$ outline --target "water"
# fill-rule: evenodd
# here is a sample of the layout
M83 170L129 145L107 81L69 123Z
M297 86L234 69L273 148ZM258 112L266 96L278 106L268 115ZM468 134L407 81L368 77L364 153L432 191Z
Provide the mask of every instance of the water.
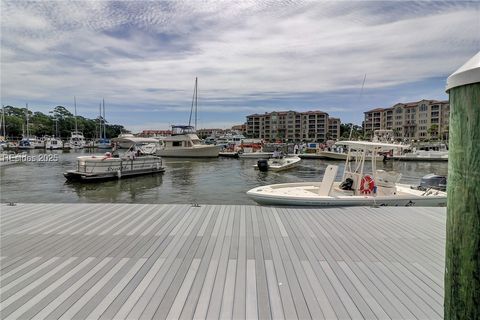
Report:
M72 152L33 150L27 154L36 156L48 154L58 156L58 162L24 162L0 168L0 177L1 183L0 202L45 203L68 203L107 202L130 203L169 203L234 204L255 204L244 194L250 189L257 186L269 184L308 181L321 181L325 169L328 164L334 163L340 165L338 179L343 175L344 161L302 160L301 165L291 170L282 172L259 172L252 167L257 160L224 158L212 159L179 159L167 158L163 160L166 171L162 174L133 177L127 179L88 183L72 183L65 180L63 171L74 169L76 164L76 156L97 153L85 150ZM402 173L401 183L418 184L421 177L429 173L447 175L447 162L388 162L377 164L377 169L394 170Z

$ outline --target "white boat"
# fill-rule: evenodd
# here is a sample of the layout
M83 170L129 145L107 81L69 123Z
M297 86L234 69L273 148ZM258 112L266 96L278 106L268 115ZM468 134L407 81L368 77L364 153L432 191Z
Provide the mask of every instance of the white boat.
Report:
M74 96L74 100L75 120L75 131L72 132L70 137L69 144L71 149L83 149L85 146L86 142L82 132L78 131L77 119L76 108L76 99Z
M440 151L432 150L428 151L424 150L417 150L417 151L410 153L406 153L402 155L394 156L393 157L394 160L405 161L448 161L448 151Z
M202 144L200 139L194 132L194 128L191 126L172 126L172 135L162 139L163 146L157 151L157 155L164 157L205 158L218 157L220 149L214 145L208 145Z
M62 140L55 137L47 137L45 141L45 148L49 150L62 149L63 149L63 144Z
M164 157L198 158L207 158L218 157L220 150L219 146L211 145L207 145L202 143L200 138L196 134L195 130L197 122L198 94L198 80L196 77L195 82L194 93L188 126L172 126L172 132L171 136L160 139L163 143L162 149L158 150L157 155ZM195 126L191 126L191 121L194 110L195 105Z
M67 180L74 181L87 181L107 179L116 179L147 174L151 174L164 172L165 168L162 165L162 159L155 154L159 145L157 140L151 141L151 139L145 139L142 141L136 140L130 149L121 156L115 155L116 149L113 153L108 152L103 155L94 155L77 157L77 165L75 170L70 170L64 173Z
M78 131L73 131L70 138L69 143L71 149L83 149L85 146L86 142L82 132Z
M33 136L25 136L19 141L18 145L18 149L27 150L27 149L31 149L40 148L41 144L40 140L37 137Z
M248 152L238 152L238 154L239 158L258 159L264 158L268 158L272 156L273 154L273 152L260 152L262 151L254 152L250 152L246 151Z
M322 182L305 182L270 185L253 188L246 193L259 204L268 205L320 206L367 206L371 205L386 206L445 206L447 201L446 192L433 189L421 190L417 188L402 184L398 184L401 175L394 172L386 172L382 170L376 170L376 161L371 160L372 171L368 173L364 171L365 157L368 151L374 156L380 151L386 151L398 148L405 148L405 146L384 143L353 141L343 141L349 147L348 156L345 164L345 168L341 182L334 182L339 167L335 165L329 165L326 169ZM354 162L350 162L348 157L355 157Z
M124 149L129 149L131 146L130 138L135 138L135 136L133 134L129 133L120 133L117 138L118 146L119 148ZM122 139L123 138L127 138L126 140L122 140L118 141L118 139ZM115 141L115 137L112 141L113 142Z
M282 171L291 169L298 166L301 160L298 156L293 156L291 157L286 157L265 159L259 160L255 166L254 164L254 168L263 171Z

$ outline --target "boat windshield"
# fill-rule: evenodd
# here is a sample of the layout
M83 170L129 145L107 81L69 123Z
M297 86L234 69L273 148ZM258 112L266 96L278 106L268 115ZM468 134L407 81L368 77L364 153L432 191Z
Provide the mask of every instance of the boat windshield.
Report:
M194 127L192 126L172 126L172 135L177 135L190 134L195 133Z

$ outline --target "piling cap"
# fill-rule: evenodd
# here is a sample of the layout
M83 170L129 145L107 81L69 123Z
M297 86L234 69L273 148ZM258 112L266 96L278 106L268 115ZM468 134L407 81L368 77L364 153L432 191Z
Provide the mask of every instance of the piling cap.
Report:
M477 54L451 75L448 77L447 82L446 90L447 92L451 89L456 87L475 83L480 82L480 51Z

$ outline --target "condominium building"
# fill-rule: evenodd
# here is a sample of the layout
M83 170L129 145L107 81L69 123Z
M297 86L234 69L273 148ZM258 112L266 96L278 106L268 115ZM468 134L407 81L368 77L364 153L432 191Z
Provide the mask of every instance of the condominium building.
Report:
M278 140L287 141L324 141L328 139L334 139L340 137L340 119L336 118L330 118L327 113L320 111L297 112L295 111L284 111L280 112L275 112L260 114L254 114L247 116L246 131L246 136L250 138L259 138L268 141L274 141Z
M393 130L396 137L419 140L436 139L448 139L448 133L449 115L450 107L448 101L426 100L421 100L416 102L402 103L398 103L389 108L377 108L364 113L363 129L366 137L372 137L373 131L381 129Z

